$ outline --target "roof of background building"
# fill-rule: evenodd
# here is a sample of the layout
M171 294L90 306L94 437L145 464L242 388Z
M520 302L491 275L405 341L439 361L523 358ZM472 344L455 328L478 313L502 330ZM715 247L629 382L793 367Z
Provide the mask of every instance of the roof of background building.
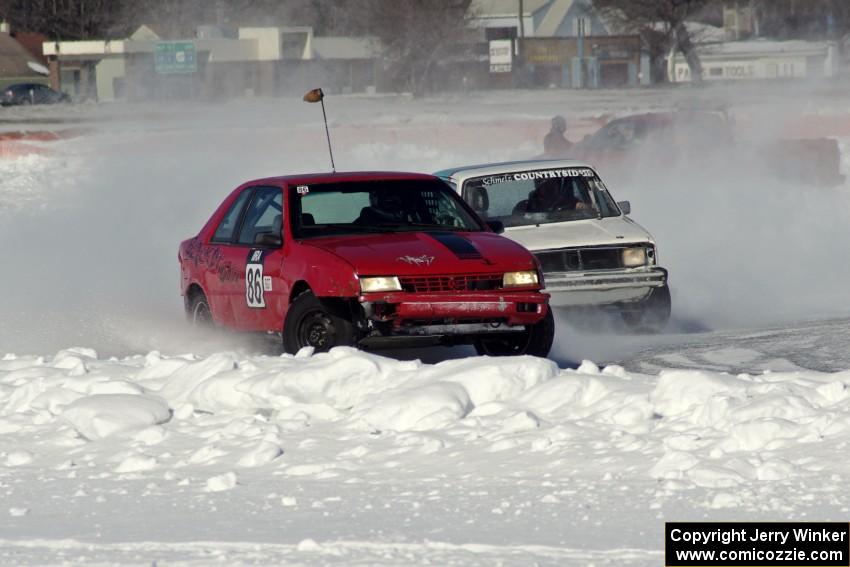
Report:
M517 16L519 11L518 4L518 0L473 0L470 6L470 14L474 17L494 17ZM526 16L532 15L547 4L553 0L524 0L523 11Z
M155 41L160 39L160 35L148 25L143 24L137 28L129 38L129 39L137 41Z
M767 55L825 53L832 43L825 41L785 40L753 39L755 40L732 41L720 43L699 45L697 48L700 55L749 55L754 54Z
M28 62L37 62L36 57L25 48L9 34L0 32L0 77L33 77L39 75L35 71L28 66Z
M574 7L579 6L600 21L607 34L613 27L604 13L595 10L592 3L587 0L524 0L523 9L526 18L534 15L536 27L531 35L538 37L552 37L563 34L563 26L568 15ZM482 20L493 19L518 18L519 6L518 0L473 0L470 9L470 16L474 19Z
M535 36L546 37L550 37L555 35L573 5L575 0L554 0L550 6L535 32Z
M43 54L42 44L49 39L44 34L33 32L16 32L13 36L14 39L33 55L35 59L43 64L47 61Z

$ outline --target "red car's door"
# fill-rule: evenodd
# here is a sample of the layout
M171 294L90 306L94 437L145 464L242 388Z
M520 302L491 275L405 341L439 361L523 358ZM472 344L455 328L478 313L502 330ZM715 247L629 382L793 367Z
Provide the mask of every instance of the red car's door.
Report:
M235 239L229 250L233 262L240 274L239 283L230 297L231 307L235 320L235 327L242 330L260 331L265 330L282 330L282 298L288 297L288 292L281 276L281 269L283 261L283 191L281 187L267 186L257 186L254 190L243 216Z
M253 193L253 188L249 187L242 190L233 201L210 237L208 242L202 244L205 269L201 275L202 285L209 300L214 319L218 324L232 328L236 324L232 306L232 295L239 291L239 278L243 265L238 259L239 254L234 253L233 244L239 224L248 201Z

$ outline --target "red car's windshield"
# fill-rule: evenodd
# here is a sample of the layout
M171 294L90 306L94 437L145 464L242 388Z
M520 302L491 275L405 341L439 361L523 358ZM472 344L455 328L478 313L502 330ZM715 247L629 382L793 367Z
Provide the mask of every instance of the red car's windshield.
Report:
M293 232L296 238L306 238L345 234L356 234L372 232L421 231L479 231L486 230L454 192L440 180L386 180L325 183L292 187L290 197Z

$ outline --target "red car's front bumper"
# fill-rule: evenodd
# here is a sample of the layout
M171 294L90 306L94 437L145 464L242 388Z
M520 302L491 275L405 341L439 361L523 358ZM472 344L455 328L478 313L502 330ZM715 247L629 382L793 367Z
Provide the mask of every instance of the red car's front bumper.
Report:
M500 292L483 292L441 293L422 293L400 292L365 294L359 298L369 320L390 324L395 332L411 327L440 325L445 327L458 326L458 331L462 332L462 325L480 323L505 327L532 325L542 320L547 313L549 296L538 291L522 291Z

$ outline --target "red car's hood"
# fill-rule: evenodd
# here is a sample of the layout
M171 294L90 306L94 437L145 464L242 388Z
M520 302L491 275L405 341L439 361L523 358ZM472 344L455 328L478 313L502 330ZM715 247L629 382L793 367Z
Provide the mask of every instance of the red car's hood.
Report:
M403 232L397 233L315 238L303 241L304 245L317 247L334 254L350 263L359 275L392 275L490 273L534 269L536 264L531 253L521 246L505 238L490 232L444 232L440 233Z

